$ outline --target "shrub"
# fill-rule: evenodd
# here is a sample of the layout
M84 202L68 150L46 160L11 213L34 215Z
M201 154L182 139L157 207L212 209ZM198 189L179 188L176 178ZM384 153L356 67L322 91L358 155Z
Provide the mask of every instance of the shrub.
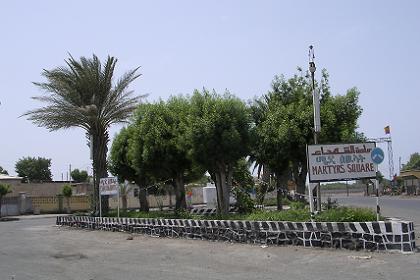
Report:
M248 193L237 187L233 189L233 192L237 202L236 201L236 206L237 208L239 213L249 213L253 211L254 207L254 202Z
M307 222L311 220L308 209L302 208L297 208L283 211L255 211L249 214L210 215L210 216L193 215L187 212L179 212L177 213L169 211L154 211L148 212L122 211L120 214L121 217L141 218L152 218L175 219L190 219L213 220L243 220L266 221L278 221L301 222ZM376 220L376 215L373 210L364 208L338 207L339 208L327 210L315 216L314 221L319 222L367 222ZM113 217L117 216L116 211L113 211L108 215ZM303 203L297 205L301 207Z
M297 210L301 209L305 209L306 205L306 203L301 201L291 201L289 204L290 208L293 209Z
M70 185L64 185L62 191L63 196L66 197L71 197L72 195L72 189Z
M315 217L315 221L330 222L357 222L376 221L376 213L372 209L366 208L342 207L338 207L336 208L330 209L322 212Z

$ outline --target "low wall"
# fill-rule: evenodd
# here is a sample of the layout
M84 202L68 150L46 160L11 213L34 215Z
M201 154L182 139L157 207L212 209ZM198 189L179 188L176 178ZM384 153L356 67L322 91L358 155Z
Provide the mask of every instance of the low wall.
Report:
M57 213L62 212L70 206L71 211L85 211L90 209L90 198L87 196L73 196L68 199L62 196L47 196L45 197L34 197L30 198L32 202L33 211L43 213Z
M415 248L415 236L413 223L400 221L347 223L317 222L290 222L256 221L205 220L157 219L131 218L107 218L76 216L57 217L56 225L98 230L120 231L145 234L162 237L174 237L247 243L252 243L272 245L299 245L307 247L318 247L341 248L357 250L361 249L368 250L394 250L402 252L413 252Z

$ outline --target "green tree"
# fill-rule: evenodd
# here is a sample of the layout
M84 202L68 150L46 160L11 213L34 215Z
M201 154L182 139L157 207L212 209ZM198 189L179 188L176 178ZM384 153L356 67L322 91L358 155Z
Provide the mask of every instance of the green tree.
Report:
M232 180L233 193L237 201L236 205L239 213L247 213L251 212L254 208L254 204L252 199L250 193L254 188L254 181L250 171L250 162L243 158L238 161L234 167L233 174L233 182Z
M255 125L251 131L252 138L251 151L248 161L254 164L254 172L257 168L257 174L258 182L255 187L256 187L256 196L258 204L263 204L266 193L270 191L274 190L272 182L273 176L274 175L268 163L270 156L265 154L266 150L263 143L264 138L259 135L263 122L267 119L267 115L269 111L269 107L270 95L265 95L260 98L256 98L251 102L250 107L253 121Z
M0 219L1 217L1 211L2 201L3 197L7 195L8 193L12 192L10 186L6 184L0 184Z
M403 171L412 170L416 170L420 169L420 154L416 152L416 153L411 154L410 157L409 161L405 164L404 164L402 169Z
M189 100L181 96L176 97L172 97L166 102L161 101L149 107L138 126L138 133L143 139L144 143L142 156L152 176L162 181L171 179L174 187L176 199L175 210L186 209L185 186L185 180L190 178L193 173L200 170L193 168L193 164L188 154L190 146L189 140L187 136L188 120L190 108L190 104Z
M135 140L134 138L135 129L134 125L131 125L126 128L123 128L116 136L113 141L110 153L109 162L109 168L112 174L119 177L120 184L126 180L130 182L134 181L139 188L139 197L140 211L149 212L149 206L147 198L146 183L150 181L142 166L143 162L138 163L137 169L130 152L130 142L134 144ZM143 145L136 145L139 149Z
M127 210L128 202L128 195L131 190L132 192L133 187L129 185L124 183L120 183L119 186L120 197L122 202L122 208L123 210Z
M33 157L25 157L18 160L15 165L15 170L18 176L23 177L25 182L43 182L52 180L52 176L50 168L51 164L51 159L48 159L40 157L37 158Z
M108 129L112 124L124 122L129 118L139 102L140 97L131 97L133 92L128 90L129 85L140 76L137 72L138 68L128 71L115 83L114 71L117 61L115 57L109 57L103 65L97 56L93 54L92 58L81 57L79 61L71 57L66 61L66 66L43 71L42 75L46 78L47 82L34 84L51 95L32 98L47 104L46 106L28 112L24 114L30 120L39 126L45 127L52 131L74 127L85 129L89 144L93 152L94 192L94 204L96 211L99 206L98 196L99 188L99 179L107 176L107 164L106 160L109 138Z
M76 183L87 182L88 178L88 174L87 171L83 170L76 169L72 170L71 175L72 178Z
M244 102L227 92L223 95L220 95L215 92L211 93L204 89L203 92L195 91L191 99L191 109L189 131L189 137L192 148L190 153L193 159L207 169L216 185L218 208L219 213L226 214L229 209L229 201L232 184L234 167L238 160L249 154L251 137L250 133L251 123L250 113Z
M4 169L0 166L0 174L7 175L8 175L8 171Z
M266 163L275 172L278 190L285 186L288 179L293 179L297 185L299 193L304 193L307 170L306 161L306 144L313 144L313 114L311 82L308 76L303 75L300 69L300 73L287 80L282 76L276 76L272 83L272 89L263 97L266 107L259 116L256 131L257 137L256 146L259 151L256 155L260 161ZM331 96L327 72L323 69L321 82L316 85L316 90L321 91L321 132L319 136L320 143L329 143L350 142L363 140L363 135L357 132L357 121L362 112L361 108L358 104L359 91L355 88L349 89L345 95Z
M73 194L72 187L69 185L67 184L63 186L62 193L63 195L66 199L67 208L67 212L69 213L71 212L70 203L70 199Z

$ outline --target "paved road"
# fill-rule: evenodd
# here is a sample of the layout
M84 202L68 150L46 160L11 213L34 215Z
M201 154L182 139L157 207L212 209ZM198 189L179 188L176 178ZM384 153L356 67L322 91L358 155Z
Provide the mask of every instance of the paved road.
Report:
M403 219L413 221L418 231L420 231L420 199L416 197L396 196L381 196L380 199L381 214L388 217L394 217ZM338 203L344 205L350 205L363 207L367 207L371 208L376 209L376 197L365 197L361 195L352 195L348 197L344 195L339 195L337 196L332 196L333 199L337 199Z
M0 223L0 280L9 280L13 274L15 280L48 280L53 279L68 280L149 279L266 279L321 279L325 280L334 279L419 279L420 253L404 255L397 253L376 253L323 249L310 249L299 247L273 247L263 248L255 245L237 244L179 239L162 239L136 235L133 240L127 240L128 234L96 231L87 231L55 227L53 218L39 218Z

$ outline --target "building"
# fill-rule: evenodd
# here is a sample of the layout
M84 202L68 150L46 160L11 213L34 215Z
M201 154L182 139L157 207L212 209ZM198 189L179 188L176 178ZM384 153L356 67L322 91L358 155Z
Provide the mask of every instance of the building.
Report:
M406 171L401 171L400 174L399 179L403 180L403 185L406 193L410 195L416 195L420 193L420 170L408 170Z
M0 174L0 184L17 185L21 183L22 177L11 176L9 175Z

